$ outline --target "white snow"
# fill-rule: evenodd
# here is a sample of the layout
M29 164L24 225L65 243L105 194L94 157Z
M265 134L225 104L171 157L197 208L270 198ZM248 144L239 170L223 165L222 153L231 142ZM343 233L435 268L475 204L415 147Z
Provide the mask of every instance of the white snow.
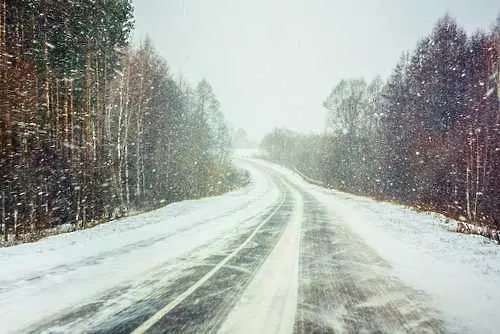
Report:
M291 219L282 236L269 256L254 277L238 302L230 313L218 333L293 333L298 289L299 251L300 228L303 216L303 201L299 194L289 187L295 198L296 205Z
M450 331L462 333L498 333L500 326L500 318L497 314L500 307L500 246L485 238L478 236L460 234L453 232L455 223L445 224L438 214L422 213L407 207L331 190L307 183L297 174L277 165L261 162L284 174L295 184L305 188L324 204L331 212L340 217L382 257L392 264L395 275L408 285L429 295L435 308L442 313Z
M84 302L93 296L152 271L160 265L170 264L195 252L199 253L198 258L224 248L228 237L258 224L258 215L275 204L280 196L279 191L264 173L241 161L240 166L246 168L252 173L253 180L246 188L217 197L175 203L157 210L97 226L91 229L51 237L35 243L0 249L0 298L3 307L0 313L1 332L20 331L41 320Z
M239 165L248 169L252 176L251 184L240 190L217 197L171 204L161 209L98 226L92 229L50 237L35 243L0 249L0 299L2 303L0 321L2 333L20 331L41 320L80 304L103 292L154 270L160 266L168 266L170 275L175 276L184 268L173 265L188 257L202 257L227 247L228 236L259 225L258 215L278 202L281 194L269 177L259 169L240 161ZM287 182L310 193L346 224L393 267L393 274L409 286L429 295L434 308L441 312L450 331L464 333L496 333L500 327L500 319L497 315L500 303L500 247L488 240L478 236L457 234L450 231L454 226L444 223L438 215L421 213L406 207L330 190L308 183L294 171L266 162L258 162L285 176ZM297 240L301 214L300 205L277 245L245 291L225 326L228 331L242 321L247 311L263 321L272 321L275 327L288 331L295 311L298 249ZM258 152L245 151L243 155L250 156ZM257 326L257 320L250 320L249 324ZM266 309L274 312L269 314L261 312ZM266 305L259 311L259 303ZM279 309L274 303L285 307Z
M495 89L495 87L491 87L487 92L485 95L486 98L490 96L494 93Z
M414 288L424 291L431 296L435 307L444 313L450 330L460 332L497 333L500 325L500 319L496 315L500 302L500 247L487 239L455 233L435 215L423 214L393 204L383 203L339 193L334 193L323 196L323 201L328 204L329 209L337 213L384 258L392 263L395 275Z

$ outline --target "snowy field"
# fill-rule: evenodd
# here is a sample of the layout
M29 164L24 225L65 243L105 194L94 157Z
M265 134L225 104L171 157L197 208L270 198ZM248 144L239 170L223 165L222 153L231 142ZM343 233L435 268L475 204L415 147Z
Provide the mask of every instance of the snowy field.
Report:
M176 203L154 211L104 224L91 229L51 237L35 243L0 249L0 296L2 311L0 315L0 332L36 332L55 333L97 331L112 328L132 329L152 318L148 332L209 330L222 332L305 333L315 328L340 332L382 329L389 332L497 333L500 326L496 311L500 306L500 247L481 237L454 233L437 215L419 213L408 208L326 189L307 183L296 173L268 162L248 158L256 153L252 151L239 152L238 165L249 170L253 181L243 189L213 198ZM102 327L126 324L130 327Z

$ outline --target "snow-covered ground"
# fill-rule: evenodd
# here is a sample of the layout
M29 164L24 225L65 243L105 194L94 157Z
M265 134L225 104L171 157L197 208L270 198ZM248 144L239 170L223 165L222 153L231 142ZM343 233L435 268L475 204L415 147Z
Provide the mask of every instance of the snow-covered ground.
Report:
M375 330L374 324L387 331L425 328L457 333L497 333L500 326L496 311L500 306L500 247L483 237L457 234L436 215L420 213L405 207L329 190L306 182L297 173L271 163L250 158L256 151L239 152L238 165L250 171L252 182L243 189L213 198L176 203L154 211L104 224L91 229L51 237L35 243L0 249L0 332L22 332L39 328L40 323L51 323L46 332L82 332L119 313L122 309L145 302L152 290L160 293L167 290L184 314L197 314L190 311L215 312L217 319L189 319L187 326L204 326L203 321L223 332L291 332L293 327L304 333L313 325L338 331ZM71 311L72 316L79 317L77 310L96 301L102 302L99 310L79 320L55 321ZM135 286L119 298L108 293L125 284ZM200 309L200 305L217 297L221 305ZM152 303L151 315L167 306ZM209 274L188 276L203 266ZM267 247L270 251L260 252L260 247ZM248 312L254 315L247 324ZM275 219L270 211L280 213ZM153 325L162 327L162 320ZM191 287L202 286L197 292Z
M202 258L225 247L227 236L231 236L258 223L257 216L278 201L280 193L267 175L247 164L241 163L241 167L249 169L253 178L251 184L240 190L217 197L175 203L154 211L96 226L91 229L53 236L38 242L0 249L0 298L1 302L0 323L0 332L22 331L25 327L93 298L101 293L141 276L162 265L170 265L168 273L173 276L182 269L175 266L186 255Z
M341 217L343 221L383 258L391 263L394 275L410 286L429 295L434 307L443 313L449 331L460 333L498 333L500 329L500 318L497 314L500 304L500 248L495 242L479 236L460 234L453 232L454 224L447 224L436 214L418 212L410 208L327 189L306 183L299 175L275 164L264 163L284 174L295 183L305 188L327 207L331 213Z
M395 274L409 285L430 295L435 307L444 313L450 329L458 333L497 333L500 329L500 319L497 315L497 311L500 306L500 247L493 242L482 237L458 234L451 231L453 227L443 223L438 216L418 213L410 209L338 193L329 194L322 193L323 201L329 204L329 209L337 213L348 222L355 232L362 236L373 249L392 264Z
M292 191L296 205L290 221L277 244L265 262L260 268L242 296L229 315L219 331L220 334L243 333L293 333L295 319L298 287L300 230L304 212L303 204L296 191ZM249 317L253 321L248 321Z

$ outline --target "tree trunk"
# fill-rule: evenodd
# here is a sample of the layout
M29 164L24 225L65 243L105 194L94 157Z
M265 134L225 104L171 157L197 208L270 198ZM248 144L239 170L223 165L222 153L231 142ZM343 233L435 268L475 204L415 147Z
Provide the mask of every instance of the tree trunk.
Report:
M139 94L137 114L137 125L136 146L136 184L135 199L137 206L141 201L141 151L142 141L142 110L144 78L144 65L141 60L140 71L140 81Z

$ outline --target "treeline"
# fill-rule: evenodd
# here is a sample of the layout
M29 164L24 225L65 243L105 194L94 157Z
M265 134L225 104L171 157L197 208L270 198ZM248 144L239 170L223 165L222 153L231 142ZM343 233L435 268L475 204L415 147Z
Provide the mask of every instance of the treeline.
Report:
M300 135L278 128L263 140L262 145L273 159L295 167L307 175L341 190L401 202L429 210L441 212L453 217L479 224L500 227L500 22L500 15L492 31L475 33L469 36L449 15L439 20L431 33L418 42L413 52L403 54L387 81L376 78L368 83L363 79L340 80L323 103L328 112L327 131L320 135Z
M131 0L104 1L0 0L0 221L4 240L32 238L40 231L70 222L77 228L125 215L133 210L147 209L175 201L220 193L230 187L228 157L229 135L218 101L209 83L203 79L194 89L184 82L174 80L166 63L147 39L138 47L131 47L128 42L133 23Z

